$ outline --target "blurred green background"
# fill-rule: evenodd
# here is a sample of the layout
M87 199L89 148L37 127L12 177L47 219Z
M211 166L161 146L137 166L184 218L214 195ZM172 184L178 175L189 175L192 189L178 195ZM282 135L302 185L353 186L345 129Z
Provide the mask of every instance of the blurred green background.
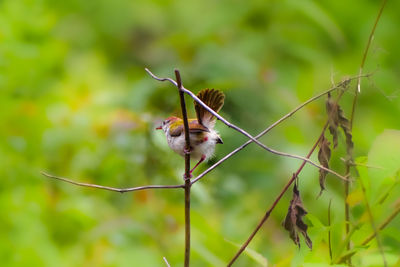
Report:
M0 4L0 154L0 261L2 266L165 266L161 257L166 256L172 266L182 266L184 242L183 190L144 191L122 194L78 187L49 179L39 175L42 170L79 181L118 187L129 187L150 184L176 184L182 182L183 159L169 150L163 132L153 131L161 119L179 113L178 93L170 84L155 81L143 70L146 66L159 76L173 76L174 67L180 69L185 87L195 92L203 88L219 88L226 93L226 103L220 114L255 135L299 104L346 77L357 74L367 40L380 6L380 1L237 1L129 0L100 1L2 0ZM271 155L255 145L251 145L198 182L192 189L192 266L224 266L247 237L301 162ZM341 181L328 174L327 189L319 199L318 171L308 165L301 174L299 187L308 215L309 232L315 246L312 252L303 244L298 250L281 226L287 211L291 193L286 194L268 221L250 245L253 255L243 254L235 266L259 266L264 261L275 266L321 266L330 262L327 241L327 203L332 200L333 254L339 251L343 237L343 186ZM363 80L354 125L355 155L360 163L365 161L375 139L387 129L400 129L400 39L398 35L400 2L390 0L380 22L368 56L365 72L375 72L372 77ZM319 135L326 118L324 99L305 108L261 139L265 144L282 151L305 156ZM368 192L378 225L395 207L396 199L400 194L395 173L399 165L394 164L393 171L382 178L363 169L368 188L381 188L379 192ZM400 258L400 219L396 218L381 235L388 262L392 264ZM218 122L217 127L225 143L217 147L215 159L199 167L197 174L245 141L244 137ZM370 247L361 249L353 258L355 266L382 266L375 240ZM363 220L365 207L359 199L359 186L356 181L352 187L352 221ZM339 149L333 153L332 166L343 174L344 138L341 134ZM355 246L372 232L370 224L366 219L352 239ZM342 107L349 118L355 83L342 100ZM385 188L392 188L384 203L377 202ZM388 149L400 142L395 133Z

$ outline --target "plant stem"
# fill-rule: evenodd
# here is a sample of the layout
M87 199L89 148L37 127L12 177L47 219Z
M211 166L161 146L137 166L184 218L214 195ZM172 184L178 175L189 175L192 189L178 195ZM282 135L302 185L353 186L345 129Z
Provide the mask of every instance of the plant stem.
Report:
M346 236L349 234L350 230L350 209L349 205L347 201L349 194L350 187L350 183L349 181L345 181L344 184L344 196L345 216L345 234ZM349 175L350 173L350 164L346 164L346 175ZM350 250L351 246L350 241L349 241L346 246L346 250ZM347 261L348 264L351 265L351 257L349 257ZM356 99L356 95L355 98L353 99Z
M379 11L372 29L370 33L366 47L364 51L362 59L359 70L359 77L362 75L363 70L366 60L369 49L376 29L387 1L388 0L383 0ZM348 204L347 199L349 195L350 187L350 183L347 179L344 183L344 191L345 197L344 195L345 211L345 232L347 236L350 231L350 209ZM350 121L350 130L352 130L355 115L355 111L358 95L361 91L361 79L359 78L357 84L357 86L353 100ZM350 171L350 165L348 162L346 165L346 177L349 177ZM347 250L351 250L351 245L349 241L347 245ZM380 247L380 251L384 251L383 250L378 239L378 246ZM347 261L348 264L351 265L351 257L349 257ZM383 260L386 265L386 261L384 255L384 254L382 254ZM374 229L373 223L371 220L371 223ZM375 233L376 236L379 233Z
M181 80L180 72L176 68L175 72L177 87L179 91L180 100L183 120L184 124L185 142L185 151L188 151L185 154L185 172L184 176L185 184L184 188L185 194L184 192L185 212L185 242L184 265L185 267L189 267L190 263L190 242L191 236L190 232L191 228L190 221L190 200L191 186L190 175L191 177L190 170L190 148L191 148L190 144L189 127L186 107L183 88Z
M190 225L191 227L190 218L190 200L191 186L190 179L186 179L185 182L185 189L184 187L185 193L185 258L184 267L188 267L190 262L190 254L191 236L190 231L191 233Z
M331 264L333 259L332 255L332 251L331 236L331 228L330 230L331 224L331 205L332 199L330 199L328 207L328 228L329 226L328 234L328 238L329 254L331 262Z

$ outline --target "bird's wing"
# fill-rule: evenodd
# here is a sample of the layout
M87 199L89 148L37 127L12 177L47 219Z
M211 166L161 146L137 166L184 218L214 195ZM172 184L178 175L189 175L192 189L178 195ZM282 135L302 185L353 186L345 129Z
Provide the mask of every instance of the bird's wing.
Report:
M209 132L209 129L202 125L197 122L197 120L190 120L189 123L189 133L194 133ZM178 124L180 125L171 125L169 132L170 135L174 137L180 136L184 131L184 128L183 123Z
M190 133L194 133L209 132L209 129L201 124L197 122L199 121L196 120L194 120L189 123L189 131Z
M196 95L199 99L216 112L219 112L222 107L224 103L225 95L221 91L214 89L203 89ZM208 128L213 128L215 124L216 118L207 110L195 101L194 100L194 104L196 112L198 123Z

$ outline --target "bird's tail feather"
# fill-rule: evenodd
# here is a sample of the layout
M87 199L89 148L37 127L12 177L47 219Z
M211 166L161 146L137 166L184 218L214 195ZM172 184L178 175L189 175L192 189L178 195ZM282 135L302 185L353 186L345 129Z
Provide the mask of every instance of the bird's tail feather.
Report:
M224 104L225 95L221 91L214 89L202 89L196 96L201 100L208 106L216 112L219 112ZM194 104L197 116L198 122L208 128L213 128L215 124L216 118L207 110L195 101L194 100Z

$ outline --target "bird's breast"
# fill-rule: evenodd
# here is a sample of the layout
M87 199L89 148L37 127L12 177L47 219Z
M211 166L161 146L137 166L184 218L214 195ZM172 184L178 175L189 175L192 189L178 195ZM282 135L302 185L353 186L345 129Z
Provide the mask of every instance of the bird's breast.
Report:
M214 153L216 143L220 143L221 139L215 130L211 129L209 132L205 132L193 133L190 134L191 154L191 159L200 159L204 155L207 159L211 157ZM180 134L182 135L176 136L167 135L167 142L171 149L182 156L184 156L185 142L184 133Z

